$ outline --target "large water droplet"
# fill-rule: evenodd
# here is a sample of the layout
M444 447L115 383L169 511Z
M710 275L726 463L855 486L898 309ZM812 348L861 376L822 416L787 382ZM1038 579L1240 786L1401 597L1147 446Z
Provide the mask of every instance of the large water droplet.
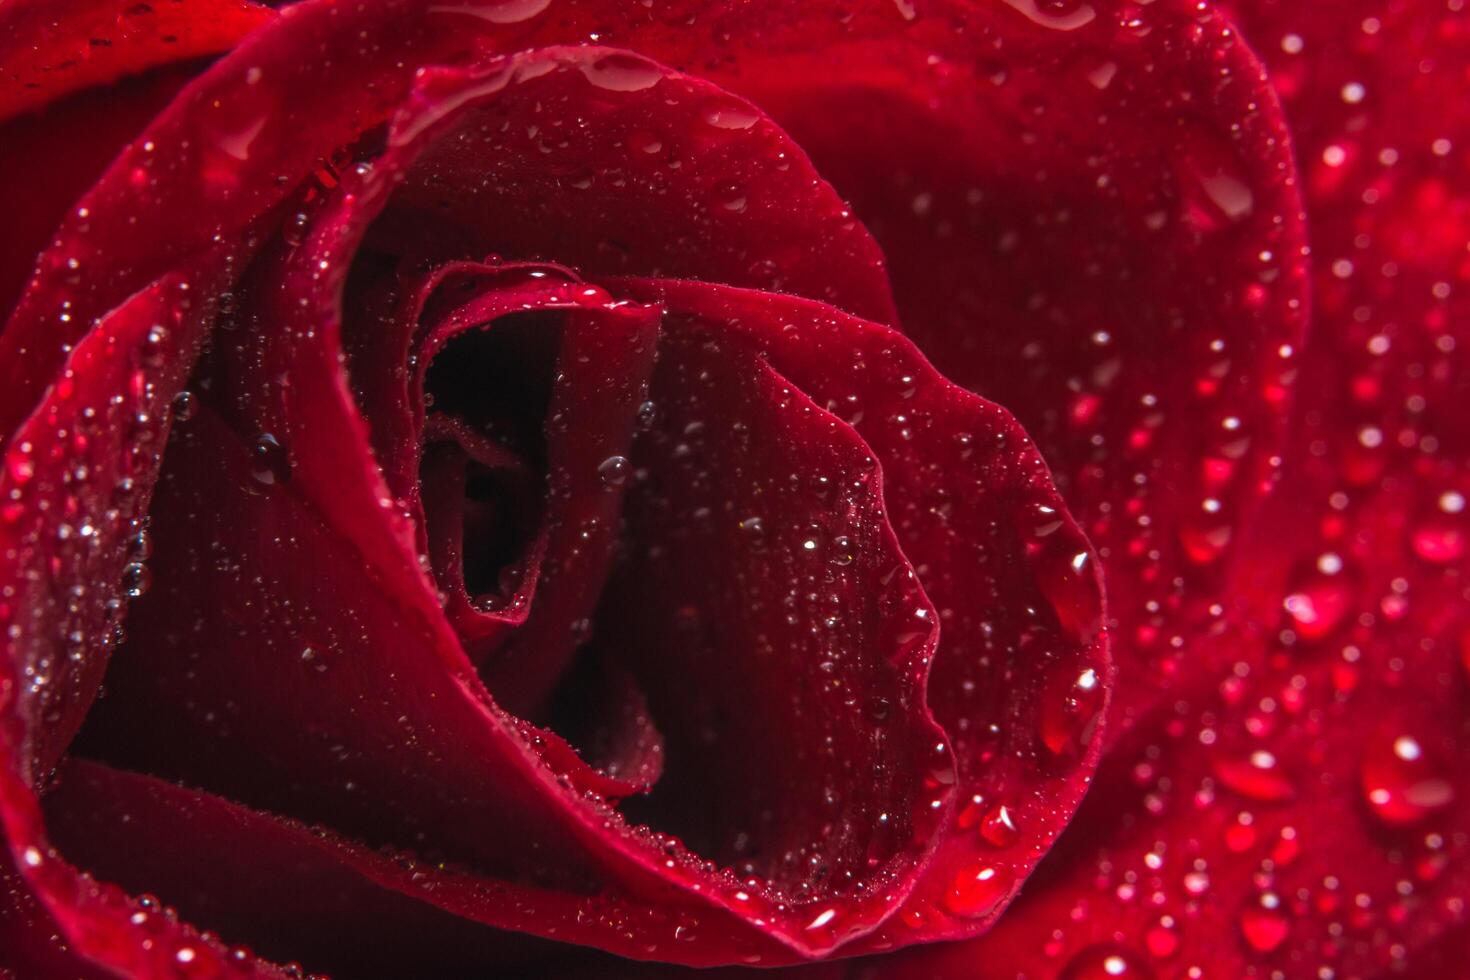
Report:
M954 877L944 899L945 907L955 915L967 918L979 918L991 912L1007 893L1011 882L1011 876L1002 870L986 864L972 864L961 868Z
M1458 519L1442 514L1436 514L1426 520L1412 531L1410 541L1415 554L1426 561L1437 564L1447 564L1460 558L1466 551L1466 536Z
M708 106L703 113L703 118L711 125L719 129L742 130L751 128L759 119L759 113L750 107L731 102Z
M1275 755L1269 751L1256 750L1243 757L1227 757L1216 759L1214 765L1215 774L1227 788L1250 799L1265 802L1278 802L1288 800L1295 796L1295 786L1283 771Z
M1043 688L1039 732L1042 742L1052 754L1059 757L1074 758L1082 754L1094 734L1104 696L1103 684L1097 671L1090 667L1079 667L1069 663L1054 666L1048 674Z
M1297 634L1307 641L1320 640L1334 631L1350 610L1353 600L1351 584L1343 575L1313 574L1301 582L1300 586L1283 598L1283 606L1290 617Z
M1279 907L1279 899L1270 893L1247 906L1240 915L1239 924L1243 938L1250 948L1261 953L1268 953L1279 947L1287 938L1290 928L1289 920Z
M627 458L620 455L613 455L604 460L598 467L598 472L604 486L609 489L616 489L622 487L626 482L631 471L631 464Z
M627 54L612 54L582 66L582 72L593 85L609 91L626 92L642 91L653 87L663 76L658 66L642 58Z
M435 4L429 7L430 13L455 13L468 15L495 24L510 24L524 22L544 12L551 5L551 0L469 0L469 2Z
M1096 11L1090 4L1082 3L1077 0L1050 0L1040 3L1035 0L1003 0L1007 5L1020 12L1033 22L1041 26L1060 31L1070 31L1083 27L1095 19Z
M1376 735L1366 746L1360 770L1360 783L1365 800L1375 817L1386 824L1400 826L1417 823L1448 807L1455 799L1455 788L1449 774L1414 735L1406 733Z
M988 811L980 821L978 834L990 845L999 848L1009 847L1019 839L1019 829L1015 821L1013 810L1004 804L997 804Z

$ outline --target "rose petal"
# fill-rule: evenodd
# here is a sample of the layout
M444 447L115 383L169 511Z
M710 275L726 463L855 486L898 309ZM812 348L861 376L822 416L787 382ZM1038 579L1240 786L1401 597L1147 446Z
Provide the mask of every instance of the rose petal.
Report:
M483 866L523 866L534 856L513 841L560 824L572 837L544 844L570 862L563 870L577 876L606 873L579 864L610 843L615 849L592 860L620 865L641 890L673 874L664 851L639 857L632 838L608 838L608 814L570 806L533 762L507 719L495 712L437 630L403 524L381 514L379 478L367 465L366 434L353 415L344 380L336 370L333 276L318 271L346 268L338 257L355 243L351 208L344 217L326 211L297 253L276 245L257 261L237 302L242 317L275 326L251 357L217 350L207 398L225 417L202 409L194 429L209 436L190 441L168 506L194 513L212 541L251 570L243 573L261 591L262 623L219 592L235 580L210 581L206 552L160 535L160 567L188 568L187 594L175 594L170 616L186 604L199 608L200 629L228 644L246 643L257 652L252 662L226 654L224 670L188 678L191 704L235 702L227 745L210 725L211 711L180 719L193 734L108 749L147 758L154 771L188 772L205 744L221 754L208 763L212 772L233 752L249 756L224 767L233 792L261 801L289 800L294 812L312 814L373 839L414 839L431 827L440 846L475 856ZM280 740L292 726L274 713L291 710L294 700L243 694L269 678L260 661L266 650L294 665L340 648L349 636L372 651L360 651L342 690L319 680L313 695L327 700L311 716L331 733L330 744L287 750ZM400 695L418 711L440 702L417 742L465 769L451 774L439 765L405 764L406 772L382 772L381 754L398 741L401 724L351 708L364 691L394 686L370 681L377 666L404 684L428 685ZM841 926L813 936L771 914L763 928L804 955L871 926L893 907L876 897ZM155 639L139 648L160 659L140 674L147 690L173 683L165 658L190 655L187 647L139 615L139 630ZM150 699L140 690L109 703L122 707L100 712L92 745L106 744L109 727L136 732L125 711ZM921 835L910 850L881 855L874 868L891 874L891 888L902 892L910 880L905 871L929 840ZM729 960L730 943L775 944L733 932L680 953L681 957ZM343 194L345 203L361 197L368 216L379 185L364 177ZM290 610L303 606L320 610L340 604L332 619L308 627ZM260 758L303 774L298 780L261 779ZM502 814L489 823L470 819L469 799L464 793ZM285 279L296 302L275 307L277 292L258 287ZM370 577L321 567L365 559ZM321 778L322 769L339 771L345 761L354 773L343 780ZM238 626L209 625L221 616L251 627L242 638ZM352 813L359 788L372 811ZM525 870L546 873L550 866L533 859ZM255 460L248 464L240 438L242 429ZM901 800L908 786L880 787ZM257 488L257 497L243 500L242 486ZM305 599L326 587L334 598ZM116 680L120 690L133 683L126 672ZM378 161L380 173L393 174L391 161ZM571 764L553 751L543 761ZM508 819L526 822L488 832ZM735 904L737 916L759 917ZM542 800L528 807L523 792Z
M312 149L282 138L291 128L289 114L268 112L285 90L273 81L301 63L290 43L250 43L236 55L232 65L203 80L118 161L62 231L48 261L0 341L9 356L24 357L33 368L7 394L2 414L16 420L30 410L44 381L77 333L69 324L89 322L151 274L198 250L202 240L159 223L138 225L126 216L135 207L147 208L154 214L212 214L208 237L236 242L261 210L281 199L278 173L304 169ZM351 420L341 417L342 387L332 383L332 366L319 360L332 343L303 345L302 376L322 378L327 384L305 386L291 395L336 424L347 437L323 457L303 463L303 473L333 463L345 464L347 473L361 473L360 434L354 436ZM419 599L421 580L401 559L406 538L392 520L379 518L383 529L358 540L369 563L398 593L400 610L432 627L433 617ZM255 464L244 466L249 479L266 485L287 479L296 462L271 432L261 432L250 447ZM360 105L358 115L328 103L322 117L367 125L391 103L391 83L377 90L389 100ZM233 83L231 96L219 102L219 112L202 119L182 108L213 85ZM325 30L328 18L303 12L294 23L302 26L291 39L305 51L314 43L312 30ZM340 526L370 529L365 510L333 507L329 512ZM250 259L247 251L208 255L210 272ZM85 288L61 280L56 269L86 266ZM43 312L59 301L70 311L58 329ZM314 88L316 92L351 91L358 100L367 89L349 84ZM154 163L152 154L161 142L169 147L167 168ZM344 81L366 66L346 57ZM201 183L179 182L173 175L192 172L202 175ZM255 91L250 84L269 73L274 84ZM260 269L287 261L278 254L261 259ZM114 240L128 243L126 251L96 248ZM424 47L447 46L442 35L434 35ZM511 768L526 765L511 752ZM307 487L319 484L315 478L301 481ZM380 27L391 36L390 20ZM241 477L238 456L233 476Z
M0 316L8 316L33 271L37 255L45 248L70 206L92 186L110 162L174 96L180 87L197 72L194 65L169 67L114 84L103 93L84 90L43 110L0 122L0 142L7 150L0 158L0 211L8 216L6 234L0 238Z
M1462 409L1467 397L1464 222L1470 188L1457 153L1470 139L1470 124L1459 107L1467 40L1461 17L1428 7L1314 10L1241 3L1249 38L1267 58L1298 136L1312 226L1317 323L1302 360L1301 402L1277 498L1240 546L1251 561L1232 586L1230 630L1218 642L1188 649L1199 668L1177 692L1178 705L1139 727L1141 737L1109 766L1077 820L1089 831L1060 846L1055 864L995 933L972 946L917 956L894 976L969 976L980 965L1000 973L1098 969L1110 956L1140 975L1173 975L1197 966L1222 973L1451 976L1464 969L1467 788L1465 553L1454 543L1464 530L1470 438Z
M146 932L134 921L140 906L117 891L81 876L46 843L31 783L49 770L75 732L95 695L123 602L118 582L136 594L147 586L137 538L168 429L168 400L191 364L209 306L192 300L190 287L211 286L206 278L179 274L152 284L103 319L72 353L44 403L7 445L0 481L0 550L7 558L0 570L0 620L6 624L6 655L0 665L0 826L4 827L9 853L0 863L7 914L55 925L38 927L44 936L59 935L55 944L33 935L5 949L6 964L25 969L73 951L88 961L107 963L143 975L182 955L224 975L274 975L269 965L232 961L217 940L206 940L174 921ZM76 972L90 972L91 966L78 962Z
M144 70L227 50L252 31L272 21L277 15L266 6L244 0L196 0L190 3L140 3L128 0L11 0L0 12L0 121L51 102L70 93L104 85Z
M766 109L794 135L885 246L905 331L948 377L1009 408L1035 440L1105 565L1123 662L1132 668L1114 703L1115 735L1166 693L1173 672L1188 667L1176 641L1208 634L1230 569L1249 561L1230 536L1249 519L1270 479L1306 311L1301 207L1284 120L1258 63L1218 16L1188 4L998 2L860 3L839 23L824 10L800 8L768 54L742 52L730 77L712 75Z
M884 502L901 544L938 612L942 635L929 692L935 716L954 742L959 773L939 766L928 776L933 785L955 785L961 803L945 817L942 848L899 916L860 944L862 949L881 949L916 941L977 933L992 924L1065 824L1090 778L1102 745L1096 729L1106 702L1110 670L1102 624L1101 594L1091 551L1064 508L1036 451L1006 412L948 383L896 332L812 303L710 285L667 282L619 282L615 287L670 310L669 332L681 317L720 328L735 342L760 352L787 381L847 419L884 467Z
M581 807L559 791L475 690L472 676L454 674L417 640L394 602L385 602L357 559L287 492L250 493L255 478L246 448L233 440L208 409L202 408L180 440L160 507L191 518L157 529L155 602L143 604L131 619L134 642L108 682L111 695L95 711L83 748L158 772L184 776L242 798L314 819L376 841L402 841L471 859L482 869L520 867L505 887L531 872L547 887L566 887L590 875L628 877L628 898L597 900L646 909L634 896L650 887L650 873L635 871L642 843L618 828L612 811ZM580 939L641 957L652 940L663 957L730 963L750 954L779 958L781 948L742 934L737 921L690 901L651 901L652 908L684 908L681 928L704 934L699 942L666 946L676 925L658 937L601 932L602 917L589 917ZM675 847L655 851L659 876L669 883L720 881L684 861ZM146 732L130 714L144 704L154 705ZM196 643L204 643L209 657L195 660ZM253 583L247 595L237 588L240 580ZM527 908L531 893L511 904Z

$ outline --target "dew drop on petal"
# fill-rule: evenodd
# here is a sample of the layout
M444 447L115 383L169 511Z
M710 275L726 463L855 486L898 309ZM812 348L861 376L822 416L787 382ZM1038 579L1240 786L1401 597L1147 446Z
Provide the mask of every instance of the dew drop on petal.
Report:
M624 92L642 91L651 88L661 80L662 73L658 66L642 58L626 54L610 54L582 67L583 75L595 86L609 91Z
M1075 757L1084 752L1095 731L1105 695L1104 687L1097 671L1090 667L1079 668L1073 664L1065 663L1053 667L1047 676L1042 694L1039 734L1043 743L1052 754L1059 757Z
M1110 944L1104 944L1085 948L1069 960L1058 975L1059 980L1149 980L1155 976L1154 972L1140 956L1122 947Z
M1417 823L1447 808L1455 799L1455 788L1449 774L1414 735L1406 733L1377 734L1365 749L1360 769L1360 786L1369 810L1380 821L1393 827Z
M1279 907L1279 899L1269 894L1247 905L1240 915L1239 924L1242 936L1249 947L1258 953L1268 953L1278 948L1286 939L1290 930L1289 920Z
M614 455L605 459L598 467L598 473L604 486L609 489L616 489L624 486L631 472L631 466L629 460L621 455Z
M255 441L251 449L251 470L254 481L261 486L272 486L284 483L289 475L290 466L287 452L284 446L271 433L262 433Z
M945 907L955 915L967 918L979 918L991 912L1005 896L1010 886L1009 874L993 866L985 864L971 864L961 868L954 877L944 899Z
M1019 829L1015 821L1013 810L1004 804L997 804L987 811L979 825L979 835L992 847L1003 848L1013 845L1019 838Z

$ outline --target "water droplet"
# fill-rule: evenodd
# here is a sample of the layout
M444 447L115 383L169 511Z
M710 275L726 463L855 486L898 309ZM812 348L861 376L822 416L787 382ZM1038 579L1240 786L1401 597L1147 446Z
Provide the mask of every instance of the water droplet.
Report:
M437 4L428 8L430 13L450 13L465 14L495 24L511 24L524 22L544 12L551 5L551 0L470 0L470 2Z
M743 185L732 183L726 183L716 187L713 192L716 202L725 209L733 212L740 213L745 211L748 201L748 194Z
M989 844L998 848L1004 848L1013 845L1019 838L1019 829L1015 822L1013 811L1004 804L997 804L988 811L981 820L979 827L979 835Z
M619 455L613 455L604 460L598 467L598 472L604 486L609 489L616 489L625 485L631 472L631 464L626 457Z
M251 470L254 481L261 486L271 486L284 483L289 476L290 466L288 454L284 446L270 433L263 433L256 440L251 449Z
M1042 696L1039 731L1042 742L1054 756L1074 759L1083 752L1094 734L1104 697L1103 684L1096 670L1089 667L1079 669L1075 665L1064 663L1053 667L1047 676Z
M1033 22L1041 26L1060 31L1071 31L1086 25L1095 19L1097 13L1091 5L1073 0L1045 0L1039 3L1035 0L1003 0L1007 5L1020 12Z
M890 719L892 712L891 702L886 698L879 696L873 696L868 699L865 705L865 713L874 724L883 725Z
M1284 597L1283 604L1298 635L1308 642L1319 640L1332 633L1347 615L1353 604L1352 587L1344 575L1312 574L1302 581L1298 588Z
M745 130L751 128L760 118L759 112L750 107L734 103L708 106L704 111L703 117L709 124L717 128L733 130Z
M1240 915L1239 923L1242 935L1248 945L1257 952L1268 953L1278 948L1287 938L1290 927L1289 921L1279 907L1279 901L1274 895L1266 894L1258 901L1247 906Z
M172 401L172 416L175 422L186 422L193 418L197 409L197 400L192 392L185 390L179 392Z
M1180 937L1172 917L1164 914L1145 933L1144 942L1146 949L1153 958L1162 960L1171 958L1178 950L1180 945Z
M1282 771L1275 756L1267 750L1257 750L1243 758L1231 757L1215 759L1214 770L1221 783L1233 791L1248 798L1264 802L1278 802L1292 799L1295 795L1295 788L1292 782Z
M1460 558L1466 551L1466 538L1464 532L1457 522L1449 518L1436 515L1415 528L1411 535L1411 545L1415 554L1426 561L1437 564L1447 564Z
M1049 541L1043 553L1037 557L1037 582L1061 625L1071 639L1081 645L1090 645L1101 628L1102 610L1090 553L1076 549L1076 544L1057 536Z
M124 594L131 598L139 598L146 594L151 584L151 574L143 563L133 562L124 567L121 584Z
M1071 959L1058 975L1058 980L1110 980L1115 977L1124 980L1151 980L1155 975L1152 969L1137 955L1121 947L1110 944L1102 944L1084 949Z
M286 218L282 225L280 234L283 240L292 247L298 247L305 242L310 226L310 216L304 212L296 212Z
M1443 810L1455 800L1455 788L1447 770L1431 754L1420 739L1410 733L1376 734L1366 746L1360 770L1360 783L1365 800L1374 816L1385 824L1399 826L1414 824Z
M1011 880L1009 874L989 865L974 864L962 867L954 877L944 899L945 907L955 915L967 918L979 918L994 910L1007 893Z
M608 55L582 67L583 75L595 86L609 91L626 92L642 91L652 87L660 81L662 73L658 66L651 62L635 55L618 53Z
M1213 204L1231 221L1238 221L1250 216L1254 207L1254 198L1250 187L1241 179L1231 174L1222 173L1200 177L1200 186Z

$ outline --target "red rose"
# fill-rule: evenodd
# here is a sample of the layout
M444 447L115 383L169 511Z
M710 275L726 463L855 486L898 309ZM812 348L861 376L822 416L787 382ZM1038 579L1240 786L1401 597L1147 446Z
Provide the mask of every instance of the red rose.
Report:
M803 966L813 977L1444 976L1459 968L1469 912L1464 502L1470 480L1462 354L1470 213L1470 24L1458 3L1355 12L1070 0L859 0L855 3L308 0L277 11L236 0L9 0L0 17L0 191L10 226L0 249L0 434L0 969L20 976L280 976L641 975L674 966Z

